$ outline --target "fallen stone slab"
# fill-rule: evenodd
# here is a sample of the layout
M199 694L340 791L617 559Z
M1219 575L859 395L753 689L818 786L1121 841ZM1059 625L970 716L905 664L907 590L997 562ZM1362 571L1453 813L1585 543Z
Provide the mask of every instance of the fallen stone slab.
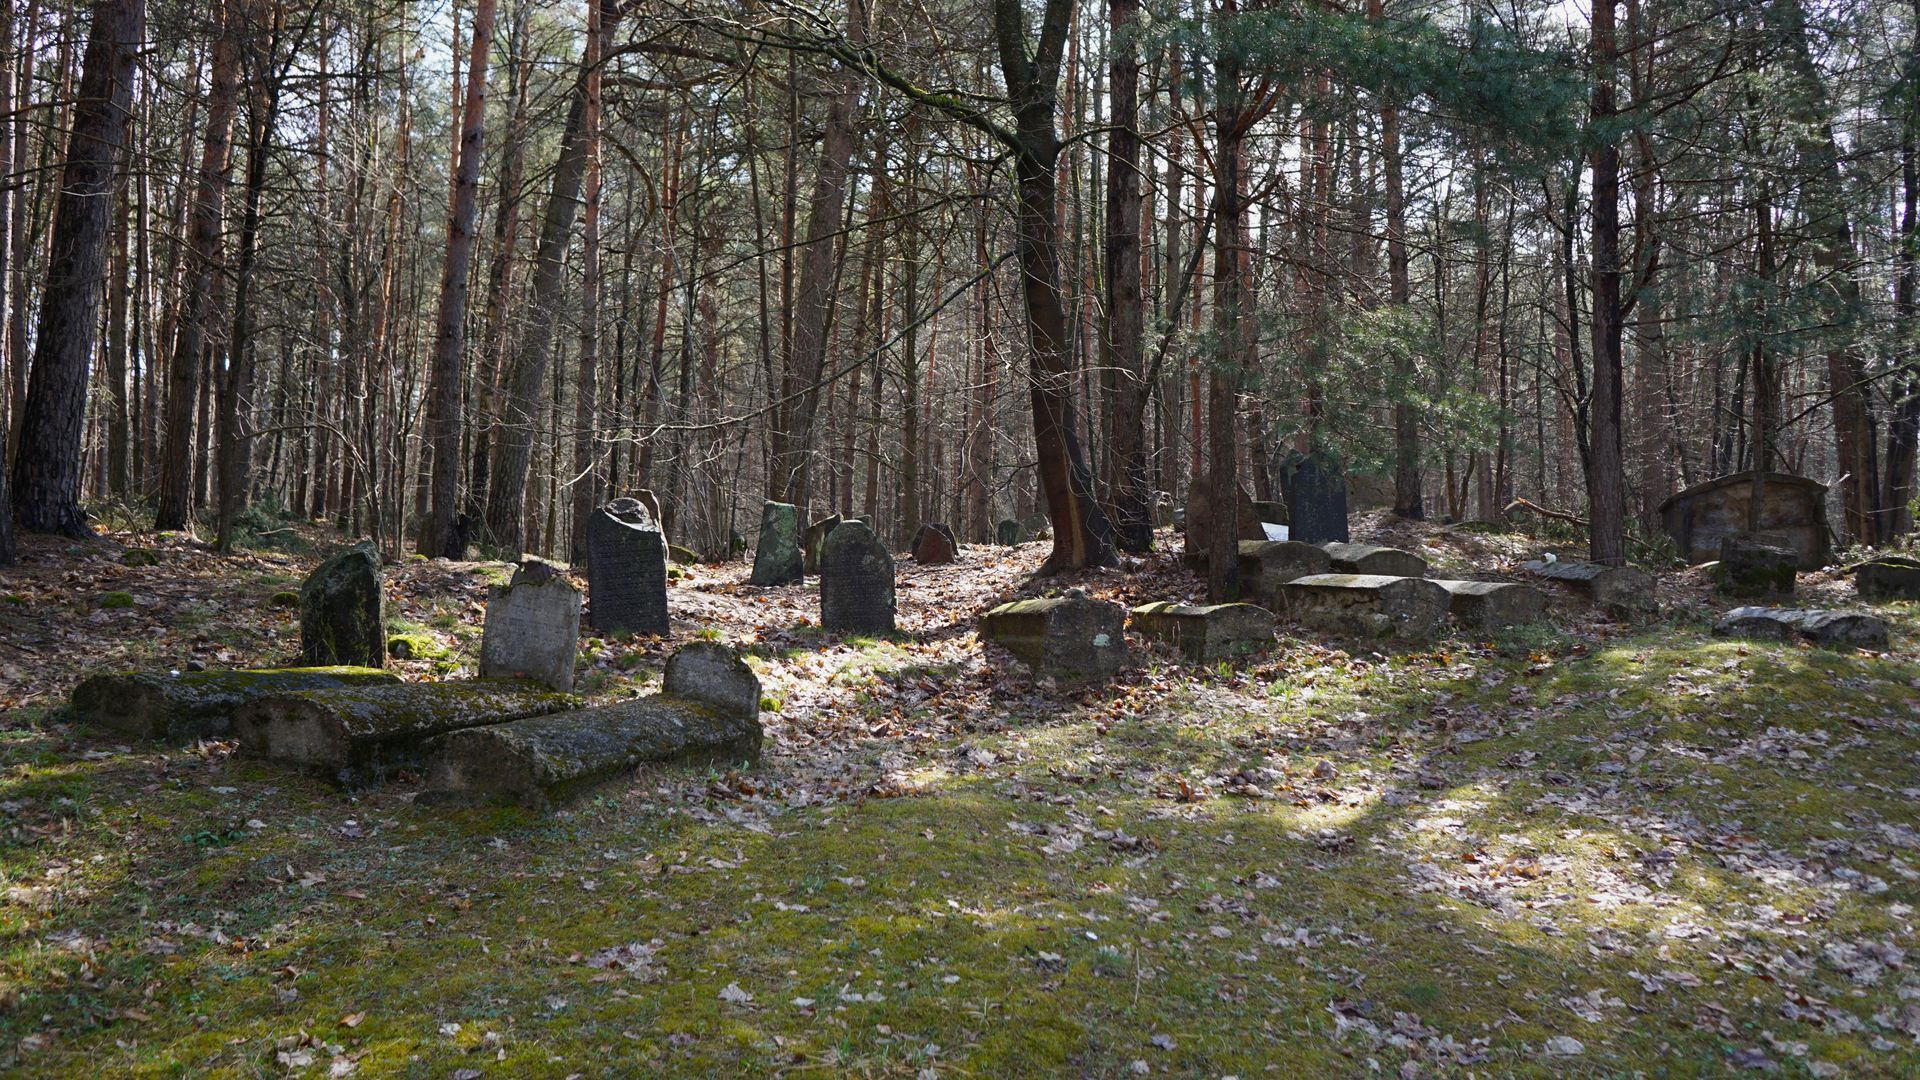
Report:
M1492 629L1535 622L1544 617L1547 599L1544 593L1528 585L1517 583L1433 579L1434 583L1447 592L1450 612L1461 624L1487 629Z
M1889 642L1889 627L1883 620L1871 615L1822 609L1789 609L1749 606L1731 609L1714 625L1714 633L1719 636L1761 637L1789 641L1801 639L1820 646L1885 651Z
M1239 545L1240 575L1243 594L1254 598L1258 603L1271 604L1274 590L1279 584L1309 575L1329 573L1332 569L1330 556L1320 546L1284 540L1280 541L1241 541Z
M232 728L245 753L352 784L374 778L391 768L422 763L424 745L433 737L460 729L529 718L577 708L579 699L523 682L500 680L476 680L322 689L268 695L254 699L233 712Z
M1920 559L1895 555L1883 555L1857 565L1854 569L1855 590L1861 598L1875 602L1893 600L1920 600Z
M1800 554L1788 541L1757 534L1735 533L1723 537L1713 575L1717 590L1726 596L1752 598L1780 598L1793 596Z
M1017 601L996 607L980 618L979 636L1003 646L1038 674L1068 681L1100 680L1118 670L1126 658L1125 609L1118 604L1091 599L1077 589L1065 595Z
M445 804L512 804L544 809L563 804L589 791L622 781L644 764L734 766L759 760L763 734L758 711L760 681L733 651L714 643L694 643L675 653L668 661L662 693L613 705L454 731L435 739L429 748L428 783L420 801Z
M1350 574L1323 574L1298 578L1277 586L1275 599L1284 614L1304 624L1354 636L1414 638L1430 637L1441 624L1449 608L1449 593L1435 583L1421 578Z
M1566 586L1616 617L1629 618L1650 612L1657 607L1654 578L1643 571L1629 567L1614 567L1578 560L1540 561L1522 563L1523 568L1543 578Z
M1401 577L1426 577L1429 564L1422 558L1404 550L1388 547L1346 542L1329 542L1318 545L1328 553L1333 573L1375 575Z
M1200 606L1161 601L1134 607L1130 614L1130 626L1143 636L1172 644L1192 661L1209 662L1247 655L1267 648L1273 641L1275 617L1268 609L1251 604L1239 603Z
M209 671L174 674L138 673L91 676L78 685L72 695L73 712L81 722L144 738L181 742L228 735L232 713L247 702L271 694L362 685L398 685L399 677L372 667L319 667Z

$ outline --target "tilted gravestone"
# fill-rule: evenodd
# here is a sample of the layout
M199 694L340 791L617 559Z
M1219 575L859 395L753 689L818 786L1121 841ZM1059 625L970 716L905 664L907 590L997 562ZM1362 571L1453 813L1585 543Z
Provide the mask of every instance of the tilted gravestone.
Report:
M819 561L822 547L827 537L843 519L836 513L808 525L803 534L802 541L803 573L809 575L817 575L819 571Z
M386 663L386 637L384 625L382 572L378 551L371 541L363 541L327 559L304 580L300 592L300 619L303 663L308 666L346 665L379 668Z
M580 592L543 562L525 564L508 585L493 590L486 610L480 668L481 678L526 678L562 692L572 690L582 605Z
M1003 546L1015 546L1022 542L1020 523L1013 519L1003 519L996 524L996 541Z
M769 501L764 504L750 584L757 586L774 586L802 582L804 574L800 543L798 509L790 504Z
M925 523L916 532L912 547L912 556L916 562L927 565L950 563L955 560L958 545L954 534L950 527L942 523Z
M1345 482L1336 464L1324 455L1294 455L1287 466L1285 490L1291 540L1305 543L1344 542L1349 541L1348 504Z
M890 635L895 630L895 567L893 557L865 523L854 521L840 523L828 536L822 548L820 566L821 627L827 631Z
M666 586L666 540L657 523L638 499L620 498L607 503L592 514L587 525L588 575L591 626L604 633L628 631L666 635L669 631Z

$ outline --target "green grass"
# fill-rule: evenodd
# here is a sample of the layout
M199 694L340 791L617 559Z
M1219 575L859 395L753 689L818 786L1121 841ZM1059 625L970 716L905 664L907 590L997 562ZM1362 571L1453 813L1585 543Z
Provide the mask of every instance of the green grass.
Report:
M1912 1076L1920 1061L1903 1019L1920 979L1904 956L1865 982L1860 949L1885 944L1911 953L1920 861L1918 664L1714 639L1675 625L1624 640L1582 641L1542 632L1380 656L1303 647L1216 669L1173 668L1065 698L998 686L990 711L958 718L936 701L893 718L925 734L850 745L853 760L898 753L890 785L835 789L806 761L772 760L746 795L738 778L660 772L559 815L415 808L404 785L356 795L215 752L120 751L53 724L0 731L0 880L0 1065L27 1075L263 1075L351 1060L361 1076L772 1075L1121 1076L1141 1061L1157 1075L1389 1076L1412 1060L1428 1075L1722 1076L1758 1052L1791 1077L1825 1062L1856 1076ZM931 678L910 643L863 639L823 660L822 678L850 688L871 720L898 710L886 687ZM1554 1037L1578 1039L1579 1057L1547 1056ZM594 965L617 949L629 969Z

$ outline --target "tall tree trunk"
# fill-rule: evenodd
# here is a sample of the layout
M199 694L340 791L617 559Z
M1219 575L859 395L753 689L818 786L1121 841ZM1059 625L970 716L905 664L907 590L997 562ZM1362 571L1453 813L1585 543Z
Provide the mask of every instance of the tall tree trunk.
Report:
M61 176L32 367L12 477L12 493L20 523L26 529L82 537L92 535L79 500L81 444L89 366L98 330L113 207L116 165L129 119L135 58L143 38L144 0L102 0L95 6Z
M462 361L479 177L484 148L486 86L497 0L478 0L473 14L472 33L453 205L449 221L434 345L431 360L428 423L432 456L429 518L424 554L455 559L464 558L466 540L457 522L463 392Z
M1144 312L1141 276L1141 231L1142 205L1138 119L1139 62L1134 34L1139 0L1109 0L1109 17L1113 31L1108 91L1112 114L1107 150L1105 259L1107 324L1105 364L1112 410L1112 427L1107 456L1107 480L1112 504L1115 544L1122 550L1141 553L1151 549L1153 536L1146 431L1150 387L1144 367Z
M1223 47L1215 65L1215 156L1217 213L1214 279L1214 359L1209 366L1208 387L1208 597L1216 603L1239 599L1238 555L1240 492L1236 429L1240 390L1238 374L1247 327L1243 323L1246 299L1241 262L1247 257L1243 171L1245 164L1240 63L1230 47ZM1222 24L1238 15L1237 0L1223 0L1218 11Z
M1920 212L1920 163L1915 144L1920 141L1920 98L1910 94L1901 142L1902 212L1897 240L1895 296L1896 351L1901 358L1899 371L1893 383L1893 411L1888 425L1884 504L1888 511L1886 540L1902 536L1914 529L1911 503L1915 494L1916 451L1920 449ZM1920 35L1920 0L1916 0L1913 24Z
M601 301L601 251L600 228L602 189L601 133L602 82L600 73L606 42L601 30L603 6L601 0L590 0L587 25L588 43L586 105L583 123L587 170L584 185L582 253L582 289L575 391L575 426L571 497L570 561L579 566L587 563L586 526L602 488L601 462L602 444L598 434L599 305Z
M1590 552L1594 561L1606 565L1625 565L1625 507L1621 428L1623 318L1619 245L1620 149L1611 134L1588 155L1593 187L1591 208L1592 254L1592 325L1593 377L1589 410L1590 434L1588 485L1590 504ZM1590 115L1595 126L1611 124L1616 114L1615 90L1618 55L1615 35L1617 0L1595 0L1593 7L1593 39L1594 83Z

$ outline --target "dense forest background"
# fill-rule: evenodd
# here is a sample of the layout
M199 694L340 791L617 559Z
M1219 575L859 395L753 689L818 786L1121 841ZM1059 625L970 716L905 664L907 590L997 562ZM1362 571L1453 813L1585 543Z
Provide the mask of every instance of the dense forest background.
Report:
M1057 568L1097 565L1148 543L1155 492L1274 493L1290 453L1319 452L1342 465L1357 496L1410 516L1493 520L1518 496L1589 525L1593 557L1616 562L1662 545L1655 508L1680 487L1742 469L1798 472L1830 483L1833 524L1846 543L1887 544L1911 529L1920 398L1916 344L1920 3L1790 0L1395 3L851 0L844 8L709 0L548 1L14 0L0 11L0 340L12 514L0 513L0 558L12 557L7 525L80 536L91 515L209 531L222 548L309 516L377 537L388 552L578 555L586 512L612 494L657 490L674 541L721 556L769 498L875 519L896 546L929 520L985 542L998 518L1047 514ZM1215 593L1233 591L1229 558L1213 560Z

